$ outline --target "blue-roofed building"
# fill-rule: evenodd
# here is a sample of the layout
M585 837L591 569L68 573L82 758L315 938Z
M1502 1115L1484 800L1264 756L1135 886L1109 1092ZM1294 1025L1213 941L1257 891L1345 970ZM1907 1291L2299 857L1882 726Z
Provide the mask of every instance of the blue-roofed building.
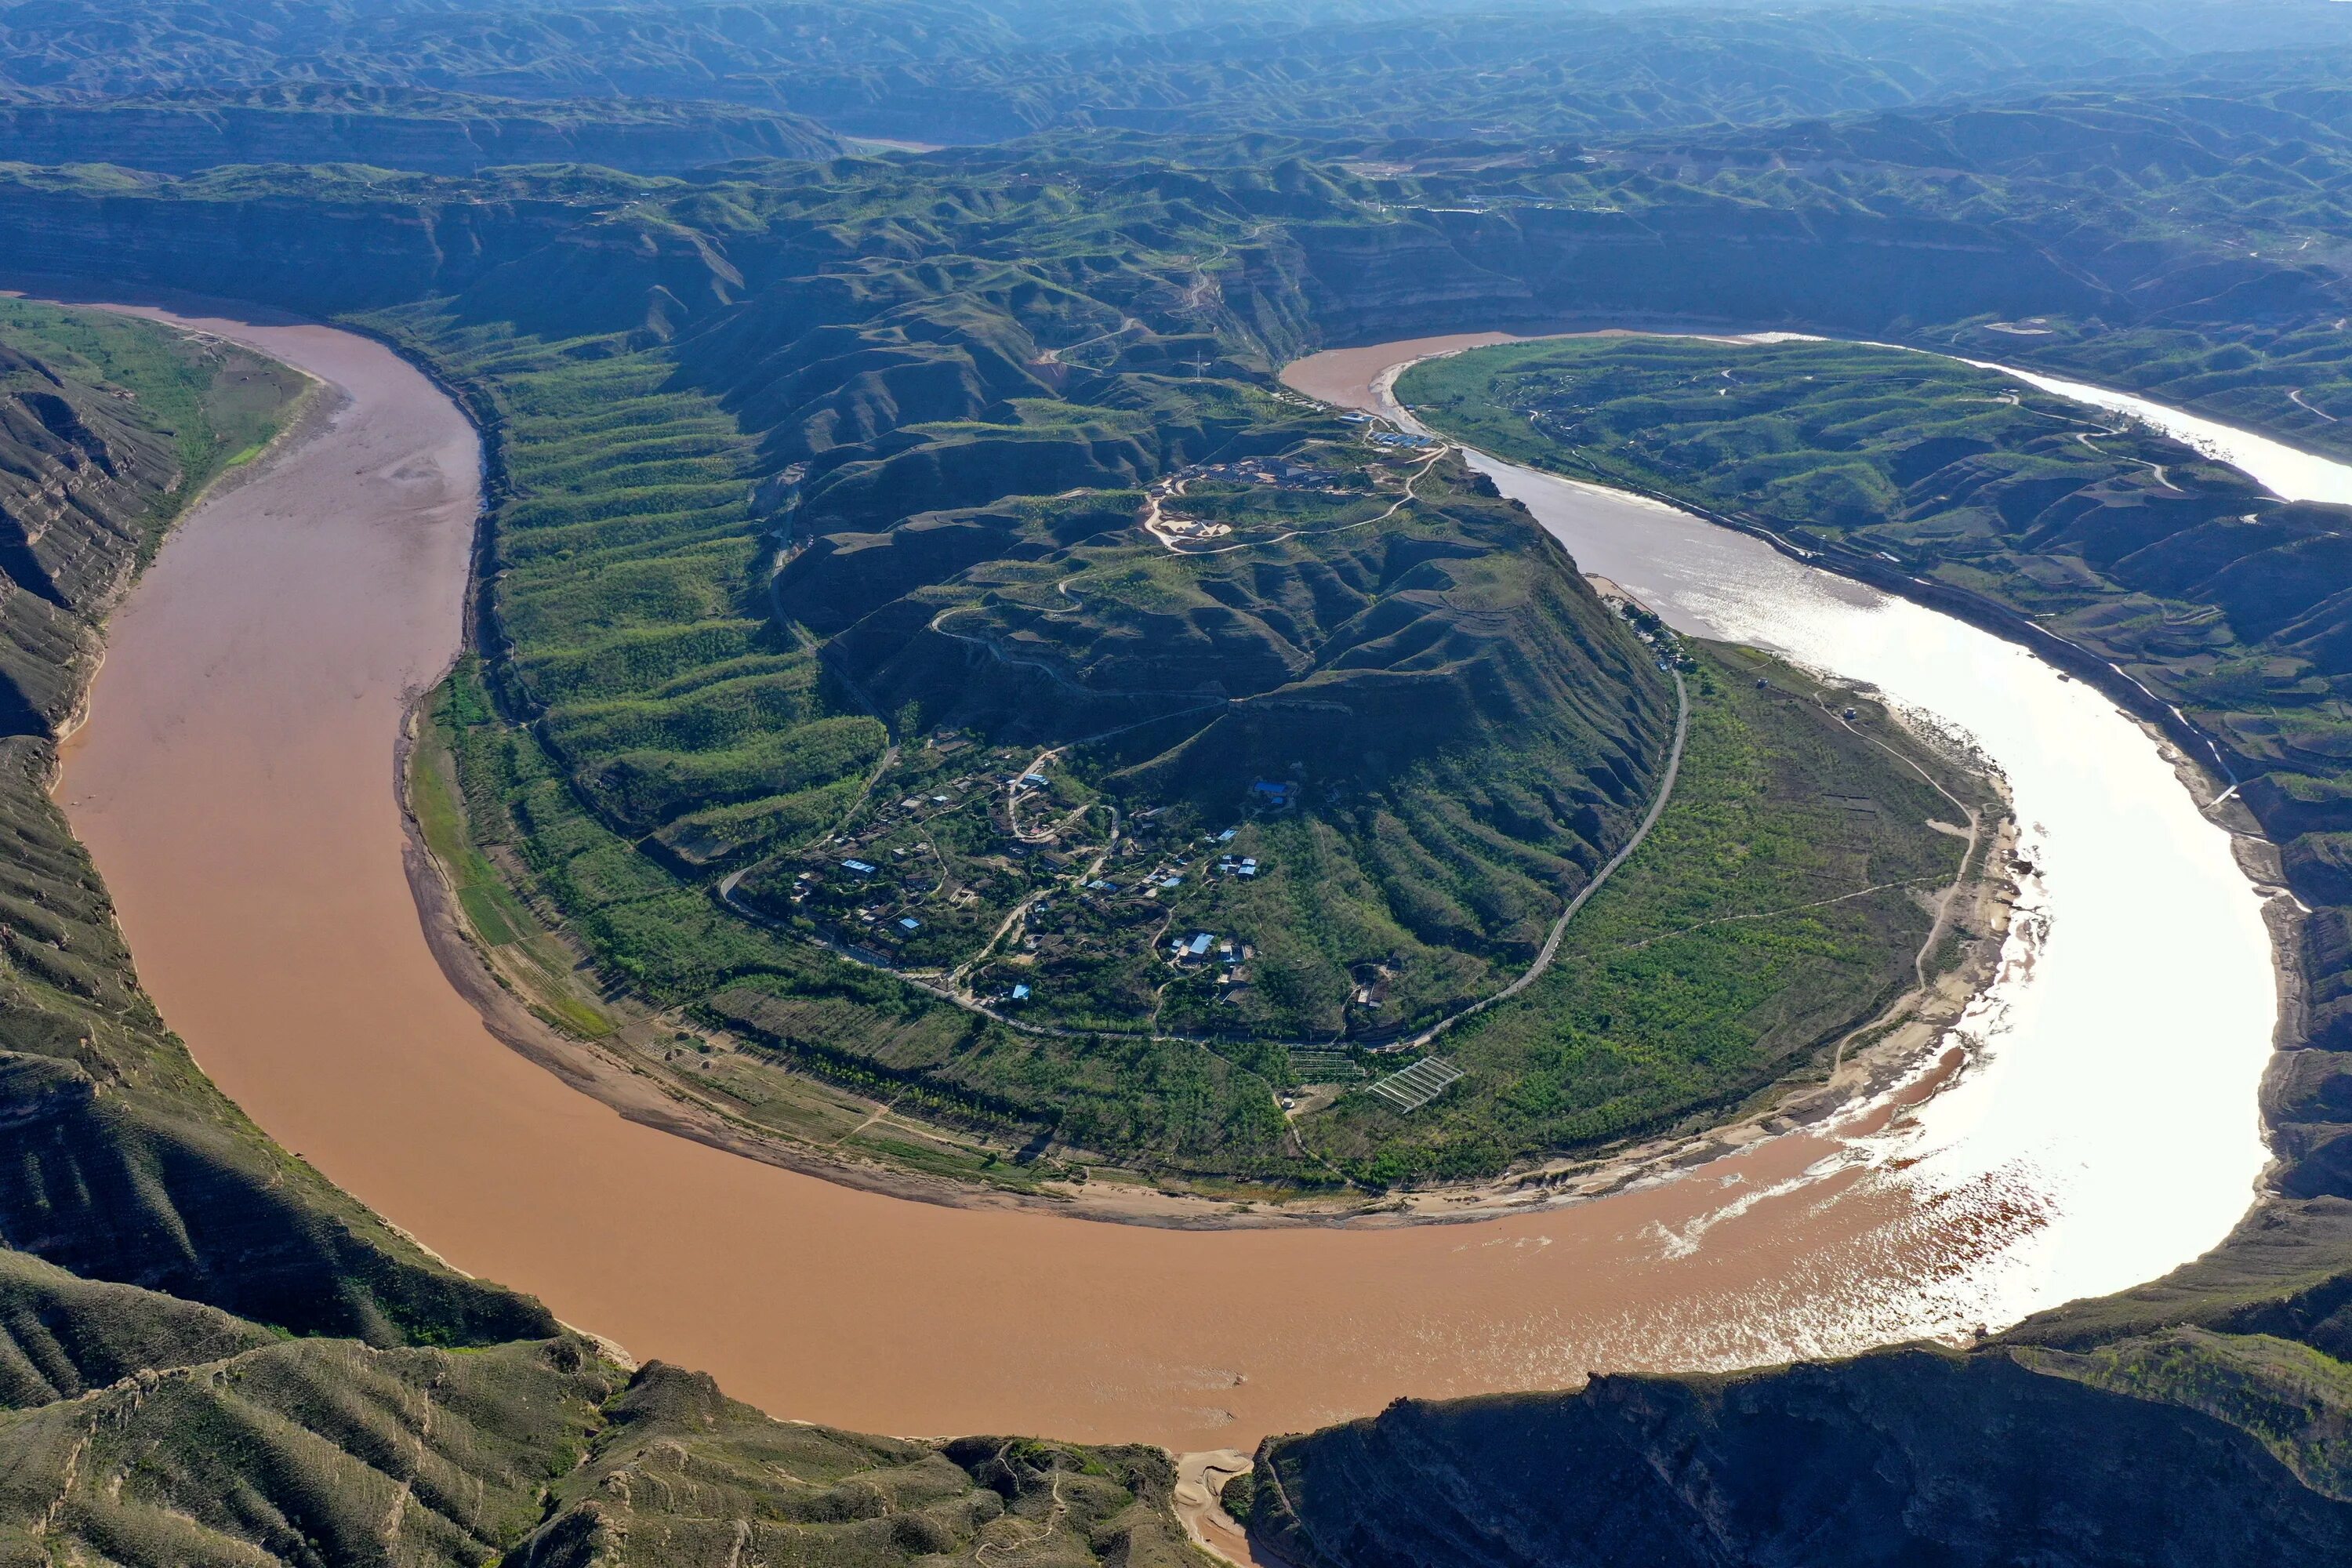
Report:
M873 874L877 868L874 865L859 859L852 858L842 861L843 868L858 876L867 876Z
M1029 998L1032 993L1031 987L1025 984L1015 984L1010 994L1010 1000L1016 1002L1024 1001Z
M1187 950L1191 955L1197 958L1206 955L1213 941L1212 933L1201 932L1193 938Z

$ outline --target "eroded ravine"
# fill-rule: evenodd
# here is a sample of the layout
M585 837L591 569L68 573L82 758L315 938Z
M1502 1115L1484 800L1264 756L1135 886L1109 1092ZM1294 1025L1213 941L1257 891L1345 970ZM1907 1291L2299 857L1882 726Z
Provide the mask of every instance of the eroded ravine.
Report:
M116 619L89 724L71 747L60 796L110 883L147 987L207 1070L274 1135L456 1263L539 1294L562 1317L652 1354L711 1370L730 1391L784 1415L900 1434L1006 1429L1217 1448L1376 1408L1391 1397L1568 1384L1592 1368L1676 1367L1846 1350L1918 1331L1955 1331L2048 1297L2033 1244L2053 1216L2001 1167L1922 1184L1893 1169L1917 1137L1783 1137L1654 1187L1470 1226L1191 1233L912 1203L832 1185L629 1122L497 1042L445 980L423 938L404 871L393 753L405 702L457 649L478 454L460 413L418 374L379 345L322 327L195 322L310 371L345 395L331 425L187 520ZM2211 837L2139 731L2099 704L2067 711L2122 792L2158 803L2148 851L2184 899L2211 892ZM1987 669L2029 706L2061 691L2047 670L2026 660ZM2214 1239L2202 1214L2155 1231L2181 1258Z

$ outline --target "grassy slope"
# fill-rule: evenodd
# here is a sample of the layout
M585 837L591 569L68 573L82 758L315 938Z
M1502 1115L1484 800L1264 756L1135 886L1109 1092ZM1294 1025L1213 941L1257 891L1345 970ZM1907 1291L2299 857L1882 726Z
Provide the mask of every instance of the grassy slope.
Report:
M706 480L702 506L631 517L625 529L576 520L646 494L640 461L669 476L726 472L722 431L681 394L633 395L575 434L576 400L647 384L658 364L598 358L586 377L527 345L503 341L472 362L511 411L503 443L524 500L507 509L501 604L515 679L545 707L535 735L503 725L478 703L457 731L457 768L478 837L570 921L599 960L667 1002L695 1002L782 1055L1015 1144L1048 1126L1073 1146L1181 1172L1305 1178L1321 1168L1286 1148L1272 1091L1297 1079L1284 1055L1253 1043L1339 1031L1353 970L1402 954L1409 978L1383 1026L1427 1020L1498 984L1528 962L1564 894L1601 857L1557 826L1527 784L1570 773L1576 751L1543 762L1543 714L1594 699L1570 686L1474 746L1410 734L1455 700L1366 693L1381 734L1306 743L1296 712L1254 735L1244 708L1185 717L1204 678L1339 698L1370 637L1390 637L1433 674L1486 652L1423 653L1433 629L1381 626L1382 603L1443 593L1452 637L1523 597L1528 563L1559 563L1523 521L1446 479L1390 526L1188 563L1129 540L1121 507L1077 520L1073 545L1054 537L1070 511L987 513L1000 558L929 582L922 562L845 574L835 541L872 537L787 510L822 548L795 556L778 592L816 621L790 637L724 614L753 571L737 487ZM1271 870L1250 887L1200 875L1140 927L1093 899L1032 929L1084 939L1074 957L980 975L993 989L1027 975L1049 989L1039 1020L1103 1031L1093 1040L1022 1035L939 1005L728 916L703 891L731 866L751 868L743 891L787 918L795 868L822 875L851 849L887 860L898 798L968 764L1002 770L1009 758L894 763L861 813L849 811L885 732L859 706L897 713L908 738L941 720L1035 742L1130 721L1161 690L1172 721L1075 760L1085 787L1127 805L1171 805L1201 826L1238 819L1244 782L1312 754L1323 764L1309 808L1249 828ZM1548 1147L1621 1134L1753 1087L1875 1003L1916 910L1899 898L1884 944L1864 957L1850 922L1782 969L1831 1000L1796 1019L1753 988L1711 1004L1710 1067L1673 1045L1660 1016L1641 1026L1639 1086L1533 1045L1558 984L1489 1026L1485 1096L1436 1134L1387 1126L1375 1100L1354 1106L1334 1145L1368 1177L1477 1170ZM1234 932L1260 952L1251 1012L1220 1011L1211 992L1168 986L1150 934L1168 921ZM734 766L773 771L775 747L864 723L876 737L800 793L685 812ZM960 644L1019 637L1079 695L1061 720L1055 693L1025 675L973 674ZM1013 900L1052 881L1012 882L960 923L929 902L907 904L941 942L966 925L983 937ZM1790 935L1761 925L1643 959L1697 967ZM1157 1008L1163 1026L1229 1035L1218 1048L1125 1040ZM618 462L586 466L572 456L608 425L633 431ZM882 636L902 600L953 637ZM1601 820L1627 823L1647 798L1611 781ZM1452 557L1442 581L1399 574L1405 550ZM730 1079L731 1107L763 1121L761 1086ZM806 643L843 649L828 689ZM1915 826L1913 853L1946 858L1949 845ZM1588 616L1575 636L1600 648L1613 636ZM847 848L810 845L823 828L851 833ZM1518 845L1487 837L1496 819L1517 822ZM918 850L947 836L937 822L906 844ZM1316 678L1317 647L1349 655ZM1508 1131L1466 1124L1507 1110Z
M1446 1035L1437 1048L1469 1075L1430 1107L1404 1118L1370 1096L1350 1096L1312 1136L1325 1154L1377 1180L1420 1173L1475 1173L1548 1151L1616 1139L1737 1101L1783 1075L1820 1070L1831 1045L1916 982L1915 962L1934 921L1923 901L1959 875L1966 840L1927 826L1930 820L1966 826L1946 788L1991 820L2000 810L1983 784L1908 740L1875 703L1818 687L1800 672L1746 649L1702 646L1691 678L1692 726L1675 792L1652 835L1570 927L1554 964L1528 991ZM1856 701L1867 714L1850 727L1835 715Z
M2271 237L2331 232L2343 138L2315 121L2299 121L2290 161L2273 161L2263 138L2211 142L2241 111L2228 91L2208 100L2097 102L1890 119L1884 140L1915 137L1918 167L1873 153L1808 174L1718 147L1676 167L1677 152L1635 149L1594 169L1546 155L1439 148L1400 151L1411 173L1348 185L1407 212L1376 224L1354 209L1317 208L1318 171L1294 162L1251 184L1274 153L1250 149L1251 176L1216 175L1260 203L1293 203L1326 321L1400 332L1580 310L1683 310L1721 318L1811 321L1907 331L1942 313L2104 310L2126 322L2160 310L2169 324L2158 335L2063 321L2044 363L2081 369L2108 346L2126 356L2161 338L2179 395L2326 441L2332 428L2286 400L2285 389L2329 375L2324 325L2341 313L2326 267L2283 266ZM266 221L267 251L225 244L223 222L250 198L290 213L305 182L244 178L182 195L115 182L108 263L154 266L160 230L143 213L168 215L173 262L334 309L384 298L383 288L463 288L476 276L436 252L437 271L370 251L363 268L321 228L288 246ZM2061 1315L2091 1338L2189 1312L2216 1321L2255 1317L2298 1334L2341 1331L2346 1295L2327 1259L2342 1257L2342 1201L2318 1196L2270 1206L2222 1255L2164 1285ZM491 308L528 321L539 299L591 293L622 328L663 331L728 304L710 264L666 272L677 254L656 226L603 235L595 270L559 247ZM2288 1182L2319 1194L2344 1184L2326 1151L2347 1116L2344 1073L2311 1051L2271 1097ZM1220 272L1264 331L1299 324L1275 247L1244 246ZM755 185L707 204L730 266L775 267L730 205L767 199ZM90 182L50 175L11 178L11 203L69 223ZM827 416L837 428L867 429L879 405L869 384ZM1996 156L1937 141L1988 123L2005 132ZM937 241L910 221L846 270L867 267L902 237L908 255ZM1472 223L1409 210L1507 203L1532 199ZM455 200L394 184L365 193L367 203ZM709 288L675 309L648 289L681 281ZM842 230L825 223L793 228L794 243L834 244ZM2315 976L2343 973L2343 949L2317 943ZM482 195L486 213L530 193L511 180ZM2041 353L2034 342L1995 333L1978 340ZM633 198L580 195L579 215ZM2124 357L2111 374L2137 384L2137 364ZM956 190L960 173L940 170L932 191ZM2166 216L2187 195L2197 210L2175 224ZM611 187L572 175L566 191Z
M1057 281L1105 227L1048 190L1030 195L990 249L1025 246L1045 258L881 269L846 301L837 279L806 279L688 337L546 339L462 324L478 304L385 317L494 406L510 496L499 510L493 685L528 730L486 721L459 737L457 773L479 837L511 858L606 968L661 1004L700 1004L843 1077L916 1089L949 1115L1025 1137L1076 1110L1065 1136L1110 1154L1210 1173L1289 1172L1270 1092L1286 1070L1248 1039L1339 1033L1352 968L1401 952L1430 1016L1524 963L1554 911L1636 815L1661 745L1659 684L1631 639L1523 524L1450 476L1437 510L1408 507L1387 527L1181 563L1129 531L1128 485L1206 457L1276 450L1338 431L1229 379L1170 377L1160 368L1192 342L1186 307L1125 327L1118 305L1160 287L1149 255L1078 290ZM1146 731L1077 770L1129 811L1160 803L1227 816L1255 777L1289 775L1302 752L1359 763L1312 782L1332 873L1312 882L1328 939L1299 943L1297 900L1231 921L1266 953L1257 1011L1224 1018L1179 994L1171 1022L1242 1037L1240 1053L1053 1040L987 1026L724 914L709 892L722 874L749 869L742 895L783 913L781 879L817 836L844 827L887 743L941 721L1017 741L1068 741L1206 692L1213 710L1186 725ZM1053 994L1068 1024L1135 1034L1159 1004L1142 949ZM836 224L910 224L911 185L887 171L866 186L790 194ZM961 668L975 643L1034 637L1050 624L1049 683ZM1177 232L1228 224L1175 191L1138 201ZM848 323L811 328L795 289L853 312ZM772 548L784 558L772 614L759 592ZM1545 651L1530 674L1504 656L1510 638ZM932 943L959 929L950 911L922 909ZM912 787L898 770L872 791L878 803ZM1343 920L1327 889L1362 889ZM1004 203L992 181L968 202Z
M456 732L457 775L486 859L651 1003L698 1007L793 1063L927 1110L1008 1152L1047 1132L1081 1153L1205 1177L1328 1179L1288 1144L1273 1092L1296 1081L1283 1042L1373 1038L1435 1019L1518 973L1562 903L1638 816L1663 740L1663 683L1531 530L1450 473L1380 528L1375 489L1323 495L1202 480L1182 505L1251 550L1177 559L1132 528L1139 489L1213 458L1349 451L1346 432L1234 375L1235 309L1202 291L1199 258L1239 250L1262 226L1192 179L870 167L672 209L725 241L759 289L679 328L680 276L632 298L605 252L551 257L548 271L588 268L571 332L607 310L635 330L566 335L503 274L447 302L374 317L466 384L494 425L506 476L484 672L497 702ZM1197 835L1239 825L1268 869L1248 884L1199 866L1162 900L1073 895L1040 858L1014 863L967 770L1118 728L1052 768L1059 811L1097 803L1060 852L1082 867L1108 844L1108 806L1127 814L1111 881L1198 852ZM1549 1111L1454 1160L1494 1161L1559 1137L1608 1136L1714 1100L1754 1077L1754 1063L1624 1095L1551 1071ZM743 902L998 995L1029 984L1028 1017L1070 1036L1011 1031L727 914L711 889L730 876ZM1176 924L1227 934L1253 954L1231 984L1171 971L1155 951ZM739 1059L722 1081L734 1108L800 1112ZM1250 780L1303 782L1302 810L1248 811ZM928 741L954 730L1005 754L939 763ZM884 878L812 899L856 853L885 866ZM1801 1034L1749 1001L1746 1043ZM983 953L1003 917L1041 892L1052 902ZM868 260L809 271L816 235ZM962 816L900 807L952 786ZM1379 969L1381 1009L1350 1000ZM937 248L919 266L897 259L910 240ZM1154 1026L1213 1045L1139 1039Z
M1172 1467L1158 1449L1082 1447L1010 1438L965 1438L938 1446L778 1421L719 1395L708 1377L655 1363L632 1374L574 1336L450 1352L314 1338L139 1363L115 1385L0 1415L0 1563L35 1564L82 1556L142 1568L195 1563L640 1564L646 1568L796 1561L887 1565L998 1550L1049 1552L1058 1562L1192 1568L1199 1563L1171 1513Z

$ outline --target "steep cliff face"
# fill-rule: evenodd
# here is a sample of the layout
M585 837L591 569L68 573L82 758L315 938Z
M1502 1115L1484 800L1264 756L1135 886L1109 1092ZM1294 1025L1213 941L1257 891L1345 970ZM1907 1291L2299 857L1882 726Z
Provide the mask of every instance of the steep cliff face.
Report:
M0 205L11 213L10 274L89 277L273 302L307 312L332 314L451 291L579 222L584 214L558 200L506 201L478 187L452 187L424 174L372 181L363 171L340 171L321 177L347 191L342 200L320 188L273 195L276 174L233 171L179 184L123 174L96 184L58 184L35 174L0 174Z
M1483 212L1409 209L1390 221L1300 225L1293 231L1305 260L1304 289L1326 342L1344 342L1456 331L1539 330L1574 322L1698 316L1757 326L1792 324L1869 333L1987 313L2095 311L2116 303L2113 295L2033 244L1972 224L1853 211L1775 211L1695 194L1634 212L1525 205Z
M0 345L0 733L50 734L67 719L97 655L96 620L119 595L159 513L184 482L179 456L169 435L122 402Z
M1997 1563L2228 1565L2333 1560L2352 1550L2352 1503L2337 1451L2352 1382L2343 1365L2293 1346L2248 1353L2179 1340L2090 1364L2023 1352L1899 1350L1832 1365L1711 1378L1596 1378L1582 1393L1430 1405L1402 1401L1376 1418L1265 1446L1258 1458L1255 1531L1284 1558L1334 1568L1601 1568L1604 1565Z

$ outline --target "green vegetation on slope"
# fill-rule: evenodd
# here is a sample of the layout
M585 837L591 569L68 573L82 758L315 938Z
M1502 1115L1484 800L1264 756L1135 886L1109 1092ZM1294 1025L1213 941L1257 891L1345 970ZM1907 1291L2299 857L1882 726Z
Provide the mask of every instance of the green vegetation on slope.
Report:
M1367 141L1343 166L1276 139L1150 145L1104 141L930 160L911 172L827 171L823 193L803 174L733 170L690 187L566 169L457 183L351 171L235 173L187 183L13 168L0 183L18 259L236 290L324 311L443 300L406 323L424 338L519 336L541 361L661 355L660 393L715 395L751 442L750 516L823 486L870 521L971 455L911 426L987 425L998 401L1088 402L1090 383L1033 391L958 333L962 299L996 276L1015 310L1054 289L1106 289L1083 328L1013 365L1102 367L1139 347L1171 378L1220 379L1330 334L1396 335L1639 310L2009 344L2062 369L2101 363L2139 385L2129 354L2157 344L2175 394L2332 440L2333 328L2347 302L2335 263L2347 144L2329 61L2301 59L2189 89L1916 112L1740 137L1716 133L1601 149ZM2327 1372L2239 1345L2227 1373L2148 1365L2135 1349L2096 1375L2237 1402L2257 1383L2260 1434L2188 1423L2186 1439L2107 1418L2120 1395L1974 1404L1933 1379L1908 1405L1947 1423L1917 1427L1932 1482L1997 1431L2027 1462L1996 1452L1989 1482L1901 1488L1877 1512L1799 1484L1827 1477L1865 1489L1912 1449L1819 1378L1791 1380L1805 1420L1743 1450L1718 1491L1773 1520L1899 1520L1891 1552L1951 1538L1916 1503L1954 1497L1997 1523L2055 1497L2069 1531L2118 1521L2116 1557L2151 1554L2137 1527L2188 1478L2224 1483L2180 1538L2206 1562L2231 1521L2269 1556L2305 1521L2275 1456L2303 1408L2326 1439ZM2056 1314L2030 1331L2074 1349L2150 1319L2302 1337L2344 1354L2343 1217L2352 1097L2344 1053L2314 1050L2277 1075L2269 1101L2286 1191L2216 1258L2156 1288ZM825 1012L797 1048L887 1042L939 1027L928 1003L887 985ZM643 870L627 835L582 806L570 773L517 742L547 816L603 854L593 868ZM2325 1040L2350 950L2324 911L2309 947ZM58 53L43 35L26 48L70 89L140 51ZM1397 1485L1358 1498L1368 1529L1433 1517L1426 1499ZM692 886L621 878L613 885L682 922ZM1697 1450L1675 1443L1604 1500L1614 1509L1655 1481ZM2300 784L2263 805L2275 827L2333 797ZM1524 1429L1475 1479L1528 1475ZM1575 1508L1580 1475L1537 1472L1546 1500ZM91 10L66 5L8 21L86 26ZM2156 1467L2081 1492L2050 1484L2114 1477L2117 1456ZM2324 885L2331 861L2313 853L2292 867L2298 886ZM723 948L744 932L724 917L689 933ZM496 379L465 375L467 391L495 416ZM2287 771L2332 777L2325 744ZM1994 1552L2051 1554L2051 1531ZM37 941L16 950L26 965L64 963ZM1136 447L1086 440L1115 470ZM785 984L761 996L798 1009L809 994ZM1958 1380L2025 1373L1986 1358Z
M1073 542L1013 529L987 559L939 584L915 575L831 641L845 677L881 707L1016 744L934 768L934 784L971 801L959 816L931 808L937 791L895 766L810 854L753 867L742 889L778 913L824 910L838 889L837 930L861 907L887 943L905 917L922 922L900 946L908 963L966 970L983 995L1026 984L1023 1017L1068 1027L1297 1041L1389 1035L1467 1005L1531 960L1550 921L1637 818L1665 746L1664 681L1554 549L1451 462L1324 437L1241 463L1265 478L1221 500L1194 475L1158 512L1165 536L1134 526L1132 498L1097 495ZM841 604L813 549L779 579L784 605ZM1240 963L1170 963L1165 949L1205 931L1252 953ZM1350 1011L1356 971L1387 969L1391 1005ZM949 859L897 858L946 838ZM879 868L845 876L845 855Z
M632 1375L573 1336L456 1352L304 1339L136 1375L89 1395L0 1415L0 1563L44 1563L81 1555L139 1568L215 1563L602 1565L671 1568L796 1561L885 1565L1025 1549L1067 1563L1187 1568L1198 1563L1170 1510L1171 1465L1158 1449L1076 1447L1021 1439L966 1438L941 1445L866 1436L773 1419L719 1395L708 1377L653 1363Z
M1940 895L1960 877L1973 815L1988 839L2002 810L1984 781L1913 739L1873 700L1820 687L1779 661L1737 647L1687 644L1695 649L1689 739L1675 792L1649 838L1569 926L1554 963L1529 989L1446 1033L1435 1047L1468 1075L1431 1105L1406 1117L1372 1095L1349 1095L1307 1134L1325 1155L1370 1180L1481 1173L1551 1151L1591 1145L1730 1106L1783 1076L1824 1070L1834 1044L1919 981Z
M1669 310L1847 321L1874 331L2059 310L2127 314L2160 296L2171 321L2221 321L2246 297L2296 310L2332 299L2317 273L2197 241L2157 197L2219 198L2185 171L2220 166L2267 205L2283 180L2211 100L2168 89L2135 126L2158 156L2124 202L2097 185L2124 127L2110 101L2004 110L2005 141L1949 110L1886 117L1864 159L1801 174L1770 164L1748 133L1594 154L1428 143L1340 163L1298 144L1094 139L903 160L729 169L691 184L541 169L466 182L269 170L174 181L26 172L4 188L47 259L84 242L101 200L109 263L183 270L329 308L377 305L364 320L438 363L494 430L505 488L484 599L484 674L496 705L458 773L490 863L614 978L757 1047L707 1069L756 1103L783 1103L753 1071L760 1052L954 1122L966 1148L1052 1149L1202 1175L1328 1176L1287 1142L1276 1096L1338 1064L1278 1047L1356 1047L1479 992L1578 877L1559 816L1514 777L1402 794L1412 810L1335 817L1313 787L1287 812L1256 812L1247 789L1289 784L1301 739L1395 776L1456 764L1296 723L1212 726L1223 759L1186 742L1175 698L1265 708L1339 606L1318 595L1349 539L1274 540L1292 513L1340 527L1367 496L1209 472L1333 439L1331 426L1271 395L1260 372L1319 332L1399 331L1599 310ZM2266 78L2241 94L2305 132L2303 204L2241 221L2326 220L2347 144L2325 101ZM1450 609L1371 640L1414 679L1468 626ZM1196 532L1151 560L1132 518L1181 479ZM1163 874L1151 901L1106 863L1114 813ZM983 749L999 784L1049 752L1036 799L1000 802L975 785ZM281 255L253 241L300 213L332 214ZM942 989L1064 1035L1027 1033L941 1002ZM1019 844L1032 805L1067 824L1061 845ZM1164 722L1076 746L1142 713L1139 693L1168 705ZM1643 1126L1679 1097L1661 1090L1608 1121ZM2020 465L2075 460L2002 431ZM1296 580L1261 582L1247 564L1272 552ZM1373 618L1413 608L1408 590L1371 597ZM840 879L851 858L878 868L869 892ZM1181 923L1215 963L1174 959ZM1226 851L1261 863L1254 879L1221 870Z
M2276 508L2246 476L2121 419L1955 360L1874 346L1808 342L1737 344L1691 338L1604 338L1513 345L1430 363L1407 373L1400 390L1431 421L1500 455L1664 492L1708 510L1871 552L1967 588L2000 581L2019 594L2039 590L2032 611L2066 609L2082 589L2052 557L2062 553L2113 562L2156 537Z

